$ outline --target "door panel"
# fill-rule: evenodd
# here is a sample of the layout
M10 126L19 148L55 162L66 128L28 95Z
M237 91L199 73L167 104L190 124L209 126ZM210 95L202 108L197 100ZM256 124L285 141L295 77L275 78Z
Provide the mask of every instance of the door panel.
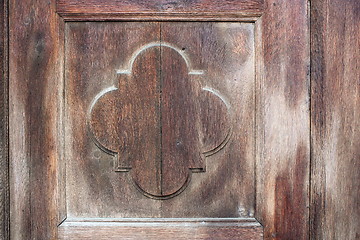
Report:
M254 217L254 143L255 111L254 24L248 23L133 23L67 23L66 29L65 84L65 106L66 121L65 142L67 214L68 218L173 217Z

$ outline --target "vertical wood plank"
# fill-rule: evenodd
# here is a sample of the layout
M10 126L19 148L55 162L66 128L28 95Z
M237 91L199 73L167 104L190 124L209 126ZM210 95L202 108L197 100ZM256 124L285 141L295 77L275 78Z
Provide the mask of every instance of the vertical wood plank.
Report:
M206 129L202 135L203 143L207 148L218 145L226 132L226 126L232 126L232 134L228 143L217 152L205 158L202 165L197 162L196 166L204 167L205 172L191 174L191 181L183 193L162 203L162 217L253 217L254 209L255 189L254 185L255 181L254 167L255 163L254 149L255 119L255 99L254 95L255 79L254 27L253 23L233 23L166 22L162 23L161 38L163 43L170 43L180 49L189 59L192 69L205 71L201 75L189 75L187 80L193 83L192 88L196 89L194 84L199 84L201 89L207 87L217 94L229 104L229 109L224 108L218 98L212 93L200 90L193 102L199 104L201 121L207 122ZM178 77L180 82L186 79ZM185 90L190 95L190 90ZM231 125L226 121L231 120Z
M258 128L257 147L257 218L264 226L264 239L308 239L308 201L310 147L309 138L310 131L309 124L308 68L309 62L308 27L307 0L288 1L280 0L268 0L266 12L257 23L257 80L258 84L257 105L258 111L257 124Z
M311 4L311 58L311 79L312 89L311 93L312 153L311 178L311 239L360 239L360 147L360 29L360 2L356 0L343 1L335 0L313 0Z
M65 54L66 62L65 78L66 118L66 170L68 213L68 217L159 217L160 201L146 197L142 192L147 190L156 195L159 190L159 176L156 166L159 162L160 149L158 99L160 90L158 86L160 63L159 59L160 51L159 47L148 48L148 43L158 43L160 39L160 30L159 23L149 22L109 22L105 23L99 22L77 23L66 23L66 50ZM115 156L109 154L104 149L116 152ZM91 124L91 130L87 125L87 120ZM141 192L135 188L143 188ZM94 137L99 144L94 143ZM109 88L115 90L107 92Z
M8 7L7 0L0 0L0 91L1 95L0 100L0 239L5 240L9 239L9 218L10 214L9 207L9 172L8 149L8 13L7 11Z
M58 209L64 209L64 206L57 197L58 193L64 193L58 181L60 174L58 165L61 155L61 146L60 139L62 128L60 123L62 104L63 43L62 22L55 12L55 1L38 0L26 1L10 0L9 16L10 22L10 59L9 63L10 75L10 123L9 127L10 131L11 191L11 239L56 239L57 232L56 227L63 216Z
M180 189L189 177L189 173L190 161L197 160L201 157L199 153L198 141L198 137L196 125L196 111L194 106L196 102L193 98L194 94L194 90L190 80L186 63L179 53L171 49L162 46L161 51L161 81L160 85L161 89L161 104L162 141L161 148L162 153L161 172L161 189L163 195L169 195L173 194Z
M118 78L116 85L117 89L106 94L96 101L91 110L91 132L101 146L115 153L119 165L123 166L122 171L129 171L136 186L142 190L155 195L161 195L161 178L160 167L161 149L159 101L160 89L159 85L160 75L160 47L153 47L155 48L146 49L134 59L134 63L131 70L131 74L122 74L114 78ZM83 117L78 123L73 125L75 134L79 131L83 136L88 137L85 131L80 131L81 120L84 124L86 121ZM69 109L74 115L79 116L78 102L71 105L72 109ZM155 23L153 26L149 26L153 31L147 31L152 33L159 38ZM79 68L75 63L76 68L68 67L72 69L68 75L75 75ZM75 78L71 85L76 85L76 82L80 82L79 78ZM77 54L74 54L73 60L79 59ZM108 72L115 72L115 69L109 69ZM75 95L79 95L83 92L75 92ZM95 58L100 57L96 51ZM122 29L129 34L130 30ZM110 41L103 43L108 45ZM98 77L94 81L99 82ZM83 79L89 83L89 79ZM81 63L85 60L81 58ZM80 140L80 137L74 140Z

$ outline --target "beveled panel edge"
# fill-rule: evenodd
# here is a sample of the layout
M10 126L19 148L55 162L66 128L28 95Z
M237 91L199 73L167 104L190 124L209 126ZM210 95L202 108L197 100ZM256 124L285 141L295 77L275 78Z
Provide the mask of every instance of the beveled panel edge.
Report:
M65 21L210 21L233 22L239 21L246 22L255 22L262 14L262 12L256 13L246 13L242 12L236 13L227 13L225 12L216 14L214 13L194 13L196 12L188 13L164 13L160 12L146 13L98 13L91 14L81 13L65 13L57 12Z
M77 218L75 219L69 219L59 226L58 230L59 234L59 239L71 239L75 238L88 239L105 239L104 236L108 239L119 239L120 236L125 239L159 239L209 239L209 237L219 239L253 239L263 239L263 226L254 218L164 218L124 218L120 219L92 218Z
M262 227L262 225L254 218L243 218L238 218L67 218L64 222L59 225L59 227L67 225L70 226L82 225L107 224L111 223L121 225L126 225L130 224L135 225L147 223L148 224L164 224L167 226L174 224L217 224L232 225L236 226L240 225Z
M227 0L227 1L210 2L203 0L197 3L183 3L179 0L167 3L166 0L159 4L159 1L151 0L145 4L139 1L134 1L130 3L126 1L113 1L109 0L104 2L100 0L93 0L79 3L77 0L56 0L57 12L65 21L154 21L250 21L254 21L261 16L265 8L264 0L244 0L235 2Z

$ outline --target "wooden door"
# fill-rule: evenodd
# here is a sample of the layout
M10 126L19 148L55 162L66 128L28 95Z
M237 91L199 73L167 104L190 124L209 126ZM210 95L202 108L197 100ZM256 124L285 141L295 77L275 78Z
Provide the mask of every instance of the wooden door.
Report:
M141 230L148 236L156 231L177 226L181 238L189 238L189 234L215 237L224 235L230 238L244 234L255 239L261 235L261 228L254 218L255 180L254 165L255 111L254 25L245 23L185 22L107 22L71 23L65 27L65 85L64 129L65 169L66 221L59 227L62 238L71 239L87 229L86 237L90 235L97 239L101 236L118 238L127 236L146 237L137 229L126 231L117 225L141 223L155 225L147 231ZM154 224L162 224L160 229ZM158 218L144 220L139 218ZM189 227L197 229L194 233ZM93 227L94 222L100 226ZM115 227L109 224L115 222Z
M11 239L304 239L308 238L309 170L309 43L307 1L284 2L275 0L209 1L136 1L94 0L22 1L12 0L10 6L10 107Z

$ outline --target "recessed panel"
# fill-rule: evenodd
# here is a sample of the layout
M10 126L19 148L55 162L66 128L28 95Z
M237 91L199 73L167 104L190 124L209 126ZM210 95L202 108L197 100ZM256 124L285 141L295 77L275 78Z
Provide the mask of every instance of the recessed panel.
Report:
M66 124L65 138L66 142L66 184L68 217L98 218L143 217L252 217L254 212L254 119L255 107L254 38L253 23L203 23L115 22L99 23L66 23L66 72L65 76Z

